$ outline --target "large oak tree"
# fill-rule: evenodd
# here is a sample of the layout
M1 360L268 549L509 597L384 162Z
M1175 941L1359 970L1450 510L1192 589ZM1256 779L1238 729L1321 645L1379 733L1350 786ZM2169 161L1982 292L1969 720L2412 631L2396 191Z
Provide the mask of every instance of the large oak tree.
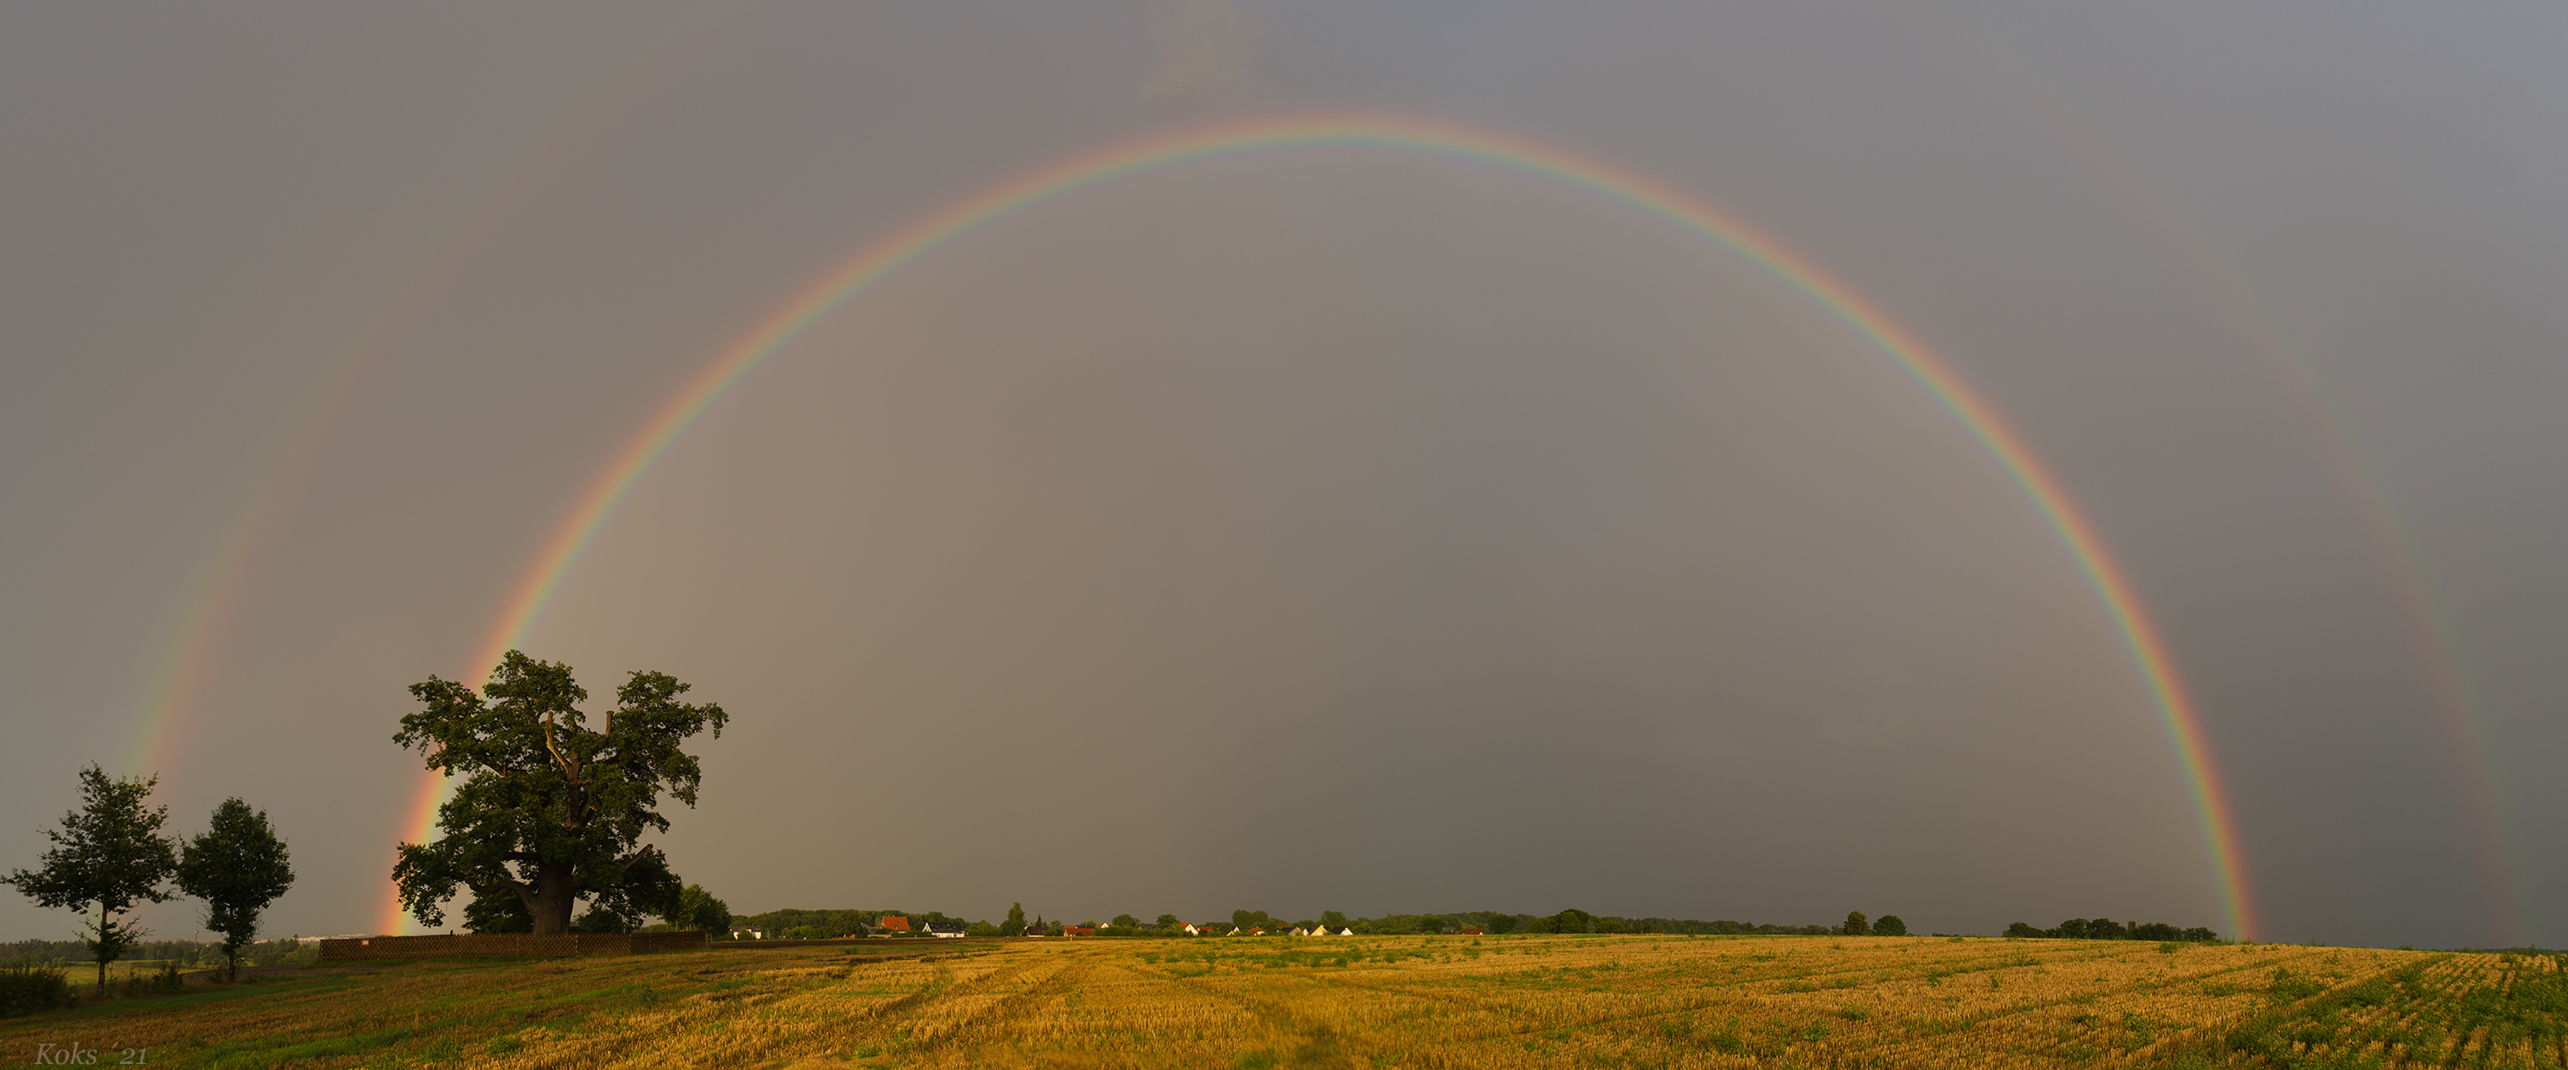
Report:
M577 706L588 698L567 665L538 661L512 649L481 690L434 677L409 688L424 708L404 717L395 742L421 750L427 766L463 780L439 814L440 840L425 844L401 843L393 874L403 906L426 927L444 924L444 903L464 887L481 896L514 895L524 903L537 935L567 934L579 899L628 918L675 912L681 885L657 847L640 843L645 833L670 827L660 810L664 794L693 807L701 778L699 762L679 745L709 727L717 739L728 715L717 705L680 702L689 686L658 672L634 671L621 687L599 730Z

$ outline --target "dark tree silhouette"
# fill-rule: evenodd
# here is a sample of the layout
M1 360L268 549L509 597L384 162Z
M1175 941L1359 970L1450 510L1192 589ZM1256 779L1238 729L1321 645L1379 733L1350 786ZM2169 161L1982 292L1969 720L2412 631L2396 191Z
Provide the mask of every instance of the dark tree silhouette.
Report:
M568 934L576 901L583 899L627 922L672 911L683 888L657 847L640 844L645 833L670 827L659 809L663 793L693 807L701 781L700 764L679 745L709 727L717 739L728 715L717 705L680 702L689 686L659 672L635 671L622 686L601 730L591 730L577 704L588 698L567 665L537 661L512 649L481 692L434 677L409 689L425 708L405 716L394 741L422 751L426 767L464 778L454 797L439 810L440 840L425 844L401 843L393 872L402 904L425 926L443 925L443 905L462 885L479 896L512 893L522 901L536 935Z
M173 894L162 887L178 867L175 848L160 831L166 820L167 808L145 806L158 777L111 779L94 763L80 773L83 809L65 814L60 830L46 830L51 845L37 871L17 870L3 879L43 907L86 912L93 903L98 913L82 943L96 957L99 992L105 993L105 968L145 934L139 927L116 919L140 901L166 902Z
M205 928L222 935L227 977L236 979L241 950L258 936L260 913L289 888L294 879L286 845L276 835L264 811L254 811L239 798L229 798L214 810L208 831L185 844L176 874L181 891L206 902Z

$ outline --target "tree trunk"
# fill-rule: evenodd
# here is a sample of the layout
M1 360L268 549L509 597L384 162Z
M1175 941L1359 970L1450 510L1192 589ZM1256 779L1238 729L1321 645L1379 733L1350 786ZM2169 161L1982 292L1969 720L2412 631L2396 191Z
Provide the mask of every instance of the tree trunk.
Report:
M100 950L96 952L97 964L97 985L99 996L103 999L106 995L105 972L109 959L105 956L104 951L109 935L107 928L108 913L106 901L100 900L101 916L98 933Z
M539 869L536 893L529 905L534 935L565 935L571 932L572 911L576 900L572 867L566 864L542 864Z

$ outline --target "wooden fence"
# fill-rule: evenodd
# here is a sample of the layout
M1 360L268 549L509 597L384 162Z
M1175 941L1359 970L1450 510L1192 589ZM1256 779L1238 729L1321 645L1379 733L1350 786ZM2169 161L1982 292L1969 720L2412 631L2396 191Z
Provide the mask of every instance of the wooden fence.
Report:
M692 931L671 933L534 935L528 934L484 934L334 938L321 941L321 961L490 957L543 957L614 956L704 949L708 945L705 933Z

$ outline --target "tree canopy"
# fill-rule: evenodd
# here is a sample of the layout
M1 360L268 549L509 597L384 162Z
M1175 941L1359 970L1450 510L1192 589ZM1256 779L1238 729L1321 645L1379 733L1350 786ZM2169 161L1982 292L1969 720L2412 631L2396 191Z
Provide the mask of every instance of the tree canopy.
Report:
M395 742L421 751L426 766L463 780L439 814L440 840L425 844L401 843L393 873L402 904L425 926L444 924L444 903L464 886L479 896L513 894L523 903L535 934L567 934L576 902L583 898L632 927L642 916L676 911L681 885L657 847L640 843L645 834L670 828L661 808L663 795L694 806L701 780L700 762L679 745L708 727L717 739L728 717L719 705L680 702L690 686L657 671L634 671L621 686L600 730L577 705L589 697L565 664L538 661L511 649L481 691L433 676L408 689L424 708L403 717Z
M259 914L290 887L294 879L285 842L278 839L264 811L254 811L239 798L229 798L214 810L208 831L185 844L177 872L179 886L187 895L206 901L205 928L221 935L228 976L237 974L241 949L257 938Z
M162 886L178 867L175 848L161 832L168 809L145 805L158 777L110 778L94 763L80 772L82 809L65 814L60 830L46 830L51 844L37 871L16 870L3 880L44 907L86 912L94 903L98 914L82 944L96 957L99 990L104 991L106 967L144 934L139 927L116 920L140 901L166 902L172 894Z

